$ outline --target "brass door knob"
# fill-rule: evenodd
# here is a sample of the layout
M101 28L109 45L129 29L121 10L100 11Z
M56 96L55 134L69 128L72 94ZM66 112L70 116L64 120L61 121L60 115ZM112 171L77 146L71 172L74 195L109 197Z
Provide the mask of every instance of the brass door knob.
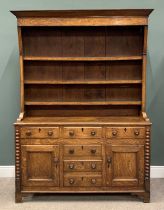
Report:
M48 136L52 136L53 135L53 131L48 131Z
M74 169L74 164L72 162L70 165L69 163L69 168L72 169Z
M32 133L29 129L26 133L26 136L31 136Z
M69 136L72 137L74 136L74 131L69 131Z
M138 130L135 130L134 133L137 137L140 133Z
M91 153L94 154L96 153L96 149L91 149Z
M70 177L69 182L71 185L74 184L74 180L75 179L71 178Z
M115 130L113 130L112 133L113 136L116 136L117 135L117 131Z
M74 149L70 149L69 152L70 154L74 154Z
M91 183L94 184L96 184L96 179L91 179Z
M92 163L91 166L92 169L96 169L96 164L94 163Z
M95 131L91 131L91 136L95 136L96 134L96 132Z

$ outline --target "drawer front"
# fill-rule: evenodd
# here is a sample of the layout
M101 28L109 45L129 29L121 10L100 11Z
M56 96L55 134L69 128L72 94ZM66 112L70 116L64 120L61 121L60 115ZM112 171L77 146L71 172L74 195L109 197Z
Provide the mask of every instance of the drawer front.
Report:
M63 138L101 138L102 136L102 128L100 127L64 127L63 130Z
M100 171L101 173L102 169L102 160L71 160L73 161L69 160L64 160L64 171L73 172L73 171L90 172L88 171L92 172L93 170L93 172Z
M145 128L143 127L107 127L106 130L106 137L109 138L145 138Z
M64 186L67 187L71 187L69 186L76 187L97 187L102 186L102 176L100 175L87 175L89 176L83 175L85 176L81 175L64 175Z
M59 136L59 127L22 127L21 130L21 138L27 138L25 139L30 138L58 138Z
M71 157L76 156L101 156L102 152L102 148L101 145L64 145L64 156L73 156Z

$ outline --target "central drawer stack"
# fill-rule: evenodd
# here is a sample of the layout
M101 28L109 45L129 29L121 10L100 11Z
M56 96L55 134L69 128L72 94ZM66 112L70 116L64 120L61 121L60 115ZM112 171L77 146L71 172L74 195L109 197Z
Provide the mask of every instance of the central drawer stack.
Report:
M63 130L63 138L68 139L68 144L65 144L63 149L64 169L64 186L67 187L73 186L76 187L95 187L102 186L102 145L100 144L96 144L90 139L98 139L102 138L102 128L100 127L64 127ZM81 144L72 144L78 139L83 139Z

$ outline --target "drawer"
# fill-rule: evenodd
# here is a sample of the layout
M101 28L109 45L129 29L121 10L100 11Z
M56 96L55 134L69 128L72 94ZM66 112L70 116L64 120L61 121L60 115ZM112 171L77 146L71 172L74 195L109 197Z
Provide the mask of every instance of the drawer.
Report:
M143 127L107 127L106 130L106 137L109 138L145 138L145 128Z
M63 130L63 138L101 138L102 136L102 128L100 127L64 127Z
M102 186L102 176L100 175L85 175L84 173L84 177L81 173L80 175L64 175L64 186L67 187L73 186L74 188L74 186L83 187L97 187Z
M64 145L64 156L101 156L102 152L102 148L101 145Z
M91 172L102 171L102 160L64 160L64 171L68 171L69 172L74 171L89 172L89 171Z
M59 136L59 127L22 127L21 130L21 138L27 138L25 139L30 138L58 138Z

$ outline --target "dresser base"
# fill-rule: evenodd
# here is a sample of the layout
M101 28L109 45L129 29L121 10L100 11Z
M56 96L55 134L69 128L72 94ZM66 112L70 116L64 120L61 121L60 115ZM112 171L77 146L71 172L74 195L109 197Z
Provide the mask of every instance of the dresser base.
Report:
M30 121L24 120L15 124L16 144L16 202L21 202L23 197L31 193L110 193L129 193L142 198L144 202L149 202L150 198L150 122L145 122L144 118L126 118L117 118L95 118L90 121L86 118L77 119L74 121L67 118L61 118L59 124L59 120L47 122L47 121L38 122L33 119Z
M137 192L139 191L133 192L112 192L108 191L92 192L82 192L78 191L77 193L76 191L76 196L78 193L78 195L82 194L85 195L89 195L87 194L91 195L94 194L95 196L95 194L99 195L101 194L110 195L108 196L113 195L122 196L129 195L140 198L144 203L149 203L150 201L150 193L148 192ZM36 193L28 192L16 193L15 200L16 203L20 203L23 202L24 198L32 195L34 196L34 195L47 194L59 195L64 194L66 196L70 194L75 194L75 192L70 192L72 191L67 192L63 192L59 191L60 192L48 192L50 193L46 192L47 193L43 192L34 192Z

